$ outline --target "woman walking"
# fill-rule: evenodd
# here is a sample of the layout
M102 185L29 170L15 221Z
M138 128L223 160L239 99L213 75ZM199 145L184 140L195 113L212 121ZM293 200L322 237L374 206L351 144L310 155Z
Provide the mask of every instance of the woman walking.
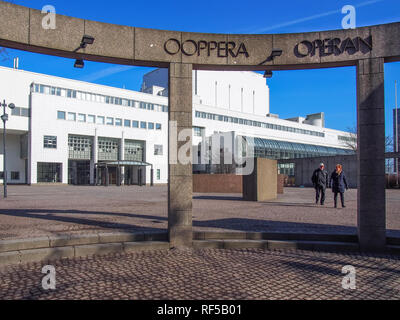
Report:
M341 164L337 164L335 169L332 173L330 179L330 184L332 188L332 192L334 193L334 207L337 208L337 199L338 193L340 194L341 202L343 208L345 208L344 199L344 195L345 189L348 190L348 186L346 178L344 173L342 169L342 165Z

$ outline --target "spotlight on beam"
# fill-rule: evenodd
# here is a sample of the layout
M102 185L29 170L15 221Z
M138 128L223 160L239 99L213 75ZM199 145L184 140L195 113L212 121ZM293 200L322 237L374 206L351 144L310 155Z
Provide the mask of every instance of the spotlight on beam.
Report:
M270 70L266 70L264 74L264 78L271 78L273 74L274 73Z
M81 70L84 66L84 61L81 59L77 59L75 62L74 67L76 68L80 68Z
M90 45L94 43L95 38L91 36L87 35L84 35L81 42L80 48L86 48L87 45Z
M283 51L282 50L277 48L273 48L271 54L271 60L272 60L276 57L277 57L281 56Z

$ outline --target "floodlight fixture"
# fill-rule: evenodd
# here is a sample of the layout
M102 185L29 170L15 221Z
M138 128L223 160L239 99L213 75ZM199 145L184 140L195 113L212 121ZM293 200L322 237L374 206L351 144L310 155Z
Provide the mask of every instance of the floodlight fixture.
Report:
M95 38L89 35L84 35L82 39L80 47L82 48L86 48L87 45L90 45L94 43Z
M277 57L281 56L283 51L281 50L283 49L273 48L271 54L272 61L275 57Z
M264 74L264 78L271 78L273 74L274 73L270 70L266 70Z
M84 66L84 61L81 59L77 59L75 62L74 67L77 68L82 69Z

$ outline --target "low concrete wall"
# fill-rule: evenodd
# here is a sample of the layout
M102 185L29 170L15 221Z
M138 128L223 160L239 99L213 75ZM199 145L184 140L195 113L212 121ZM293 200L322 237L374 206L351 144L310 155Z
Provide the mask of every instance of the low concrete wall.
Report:
M277 189L278 181L277 166L277 162L278 161L264 158L254 158L254 169L252 174L243 177L243 199L247 201L267 201L272 200L277 198Z
M193 174L193 192L204 193L242 193L242 176L238 175L230 174Z
M314 170L318 168L320 163L322 162L325 164L325 168L330 176L333 171L338 163L342 164L344 173L346 174L347 182L350 188L357 188L357 159L356 155L343 155L339 156L325 156L310 158L292 159L278 160L278 164L287 163L294 163L295 185L296 187L303 186L308 187L312 187L311 177L314 171Z
M230 174L193 174L193 192L202 193L243 193L243 180L242 176L238 175ZM285 179L287 179L287 176L279 174L277 182L277 194L284 194Z
M284 189L285 181L287 178L287 176L282 174L278 174L277 181L277 192L278 194L282 194L284 193Z

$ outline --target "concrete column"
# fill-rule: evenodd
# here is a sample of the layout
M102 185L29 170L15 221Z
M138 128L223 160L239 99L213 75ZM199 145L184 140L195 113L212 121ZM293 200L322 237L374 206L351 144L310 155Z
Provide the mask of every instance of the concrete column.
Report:
M95 129L95 133L93 138L92 155L92 159L90 165L90 183L94 185L96 185L98 180L98 172L95 171L97 170L95 166L95 165L98 161L98 144L97 129ZM96 179L95 177L96 175Z
M122 131L121 141L120 146L120 159L121 161L125 160L124 155L125 157L125 146L124 131ZM125 185L125 166L121 166L123 167L120 167L120 177L121 185Z
M381 251L385 249L386 241L385 193L385 129L384 106L384 60L380 58L359 60L357 64L357 116L358 168L358 234L361 251Z
M169 134L169 148L168 156L169 160L168 181L168 227L170 247L191 247L193 242L192 219L192 161L186 164L180 162L178 156L179 147L190 144L190 155L187 157L191 159L192 135L192 64L171 63L169 69L169 119L170 123ZM176 141L177 137L171 129L172 127L176 128L178 136L183 130L187 129L189 140L183 141Z

